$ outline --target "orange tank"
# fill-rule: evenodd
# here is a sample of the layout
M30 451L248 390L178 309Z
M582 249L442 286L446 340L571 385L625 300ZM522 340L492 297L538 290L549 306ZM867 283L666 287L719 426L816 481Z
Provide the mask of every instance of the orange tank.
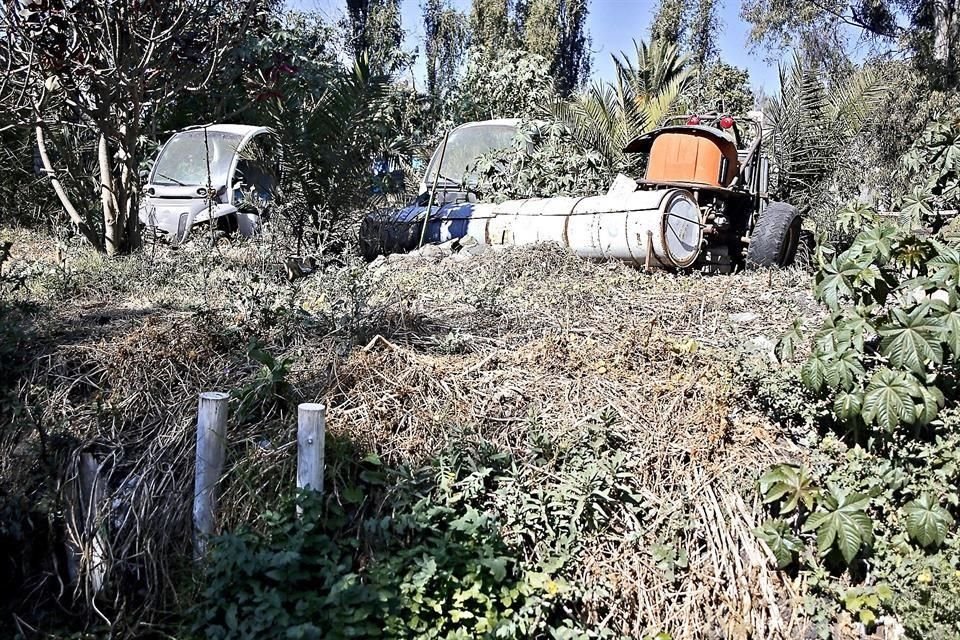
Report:
M646 180L652 182L674 182L697 183L717 187L727 187L737 172L737 151L734 143L722 137L699 131L663 133L654 139L650 151L646 176ZM721 175L722 163L726 166L723 177Z

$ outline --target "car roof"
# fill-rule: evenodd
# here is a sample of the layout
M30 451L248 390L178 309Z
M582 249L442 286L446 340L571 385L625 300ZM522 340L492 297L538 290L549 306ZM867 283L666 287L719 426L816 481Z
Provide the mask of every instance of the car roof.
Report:
M457 130L481 126L508 126L516 128L520 125L521 120L516 118L502 118L500 119L493 119L482 121L468 122L458 126L453 130Z
M260 133L269 132L268 128L259 126L239 124L213 124L209 125L199 125L186 128L182 131L189 131L205 129L210 132L231 134L246 137Z

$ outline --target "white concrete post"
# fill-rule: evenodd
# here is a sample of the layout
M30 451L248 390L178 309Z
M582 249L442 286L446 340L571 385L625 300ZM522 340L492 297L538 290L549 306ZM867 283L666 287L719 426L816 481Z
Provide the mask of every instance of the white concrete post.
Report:
M205 392L200 395L198 413L194 500L193 507L195 556L199 559L205 555L208 539L215 533L217 502L216 486L222 476L225 457L226 434L229 394L220 392Z
M297 440L298 450L297 487L302 490L309 489L319 493L323 493L324 463L325 414L325 406L321 404L309 403L299 404L298 411L298 427Z

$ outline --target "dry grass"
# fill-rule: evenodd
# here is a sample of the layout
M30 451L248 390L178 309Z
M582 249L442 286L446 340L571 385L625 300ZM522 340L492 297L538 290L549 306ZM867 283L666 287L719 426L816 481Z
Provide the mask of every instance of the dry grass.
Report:
M255 248L237 247L216 258L199 256L190 266L209 265L206 274L154 265L143 284L111 293L93 289L49 309L34 347L39 357L18 386L29 422L45 433L61 433L61 468L84 451L98 455L111 497L102 516L112 522L107 574L118 584L137 585L149 607L171 608L179 566L189 555L191 490L196 396L202 390L243 388L255 380L259 366L246 359L245 340L255 334L292 362L292 396L328 401L330 436L353 442L361 453L375 451L389 464L417 465L450 446L452 433L468 429L522 459L533 429L562 442L583 439L599 415L616 415L610 426L626 453L631 485L643 495L646 514L614 513L607 528L591 533L575 563L577 579L590 594L579 614L592 625L604 625L638 638L665 630L675 638L798 638L803 630L794 586L785 582L751 532L761 513L750 489L761 469L773 462L801 456L768 421L735 405L736 366L747 359L764 360L767 345L796 317L816 318L806 273L790 271L712 277L644 273L618 264L586 263L552 247L509 249L458 263L409 259L377 264L362 272L348 268L292 285L279 284L276 267ZM230 468L224 481L224 524L242 523L292 483L294 426L288 410L273 405L231 428ZM296 327L254 324L238 293L253 273L260 273L270 290L250 294L296 306ZM689 557L689 567L670 579L650 555L651 546L671 535ZM0 467L2 481L13 482L23 466L12 457ZM506 541L524 541L523 530L504 530ZM201 289L207 311L199 317L193 309ZM29 442L6 443L29 457ZM175 283L155 276L172 272L181 280ZM116 605L130 593L113 590Z

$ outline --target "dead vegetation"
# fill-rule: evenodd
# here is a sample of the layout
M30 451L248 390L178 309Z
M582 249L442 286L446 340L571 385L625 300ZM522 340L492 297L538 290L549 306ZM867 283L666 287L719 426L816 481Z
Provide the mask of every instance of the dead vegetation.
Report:
M350 263L290 284L264 246L245 245L217 254L199 248L129 261L143 281L121 283L107 295L78 284L35 315L32 361L18 378L14 394L20 401L2 445L13 454L0 463L1 483L56 500L63 492L38 481L38 463L55 475L84 453L95 454L108 495L93 519L109 532L106 553L97 553L90 536L80 536L81 568L104 562L108 587L94 602L100 615L118 625L132 624L146 606L156 622L178 608L190 546L190 506L196 400L200 390L231 390L235 397L223 499L225 528L250 521L293 485L295 427L290 408L297 400L321 398L329 403L329 438L349 444L339 455L379 454L385 465L422 467L444 449L483 442L512 455L517 486L532 490L565 486L565 451L599 436L617 453L610 467L620 499L597 499L590 526L583 526L565 571L583 591L575 612L584 622L638 638L666 631L674 638L799 637L804 627L796 585L785 582L752 532L760 513L751 486L765 465L802 454L782 437L779 427L737 405L735 391L741 366L767 366L773 341L794 318L817 316L801 271L764 272L718 277L644 273L618 264L586 263L554 247L512 248L459 262L412 258L361 266ZM502 537L529 558L554 552L522 526L520 502L498 502L499 492L485 505L503 524ZM47 557L30 576L30 593L66 594L63 572ZM13 259L35 263L50 260L15 245ZM83 254L74 252L61 267L83 274ZM587 516L557 512L540 517L549 524ZM52 296L39 274L28 297ZM373 514L390 510L389 491L381 504L365 506ZM328 499L346 502L335 476ZM60 525L55 508L47 515L51 531ZM351 461L333 459L330 474Z

